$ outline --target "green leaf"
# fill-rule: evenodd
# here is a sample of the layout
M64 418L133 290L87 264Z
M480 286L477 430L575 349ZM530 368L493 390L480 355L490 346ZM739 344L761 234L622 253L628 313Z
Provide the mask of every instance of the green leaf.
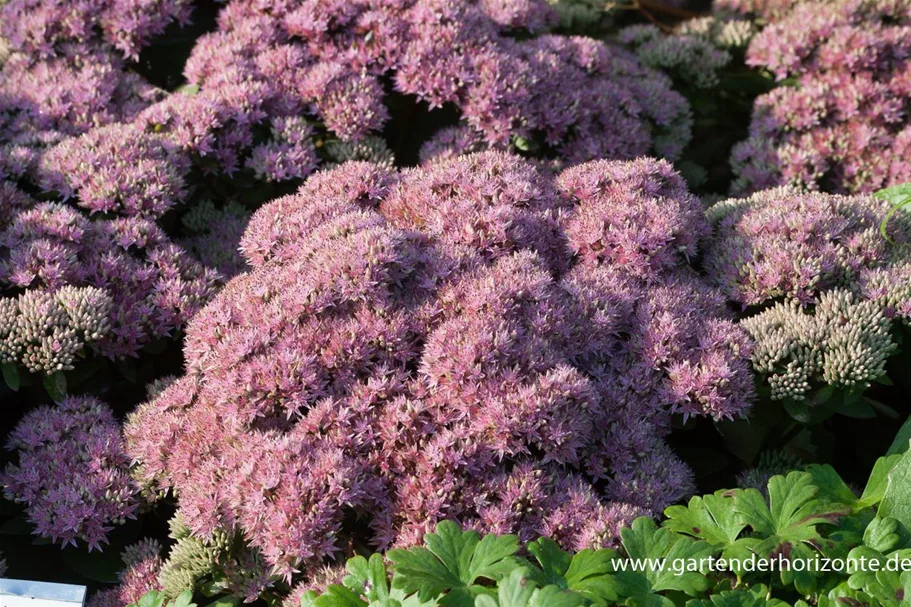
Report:
M900 538L898 521L889 517L883 518L877 517L872 520L864 532L863 541L865 545L881 553L886 553L892 550L898 545Z
M831 465L810 464L804 469L812 478L812 483L819 489L817 497L826 502L833 505L844 505L855 511L862 507L857 497Z
M879 503L882 499L888 484L888 477L893 468L902 460L903 456L901 453L880 458L876 461L861 498L861 503L867 507L873 506Z
M794 471L785 476L774 476L768 483L769 503L757 489L745 489L735 499L735 509L743 522L754 530L760 539L753 548L759 556L767 558L780 555L792 562L798 559L813 559L821 550L824 540L817 529L817 525L833 525L850 510L839 504L828 504L816 497L820 489L813 484L813 478L809 473ZM799 571L791 568L781 571L781 580L785 585L794 584L799 592L807 594L813 591L818 573L815 569Z
M15 392L19 390L21 383L18 366L14 363L3 363L0 367L5 383L11 390Z
M889 449L886 453L887 456L892 455L905 453L909 447L909 441L911 441L911 416L904 423L899 430Z
M692 497L687 506L671 506L665 510L666 521L663 526L679 533L705 540L714 546L723 548L734 543L746 525L740 521L734 510L734 499L725 496L723 490L710 495Z
M327 588L326 593L315 599L312 604L316 607L368 607L368 604L364 601L356 594L344 586L336 585L331 585Z
M368 561L364 556L357 556L349 559L346 566L349 574L343 581L343 585L351 590L364 596L370 601L378 601L389 598L388 576L383 558L380 554L373 554Z
M726 591L714 595L704 600L695 600L687 602L687 607L788 607L785 602L775 599L767 600L765 597L768 592L767 588L762 584L752 586L749 590L741 589Z
M50 375L46 375L43 380L43 384L48 394L57 404L67 397L67 385L66 378L63 372L58 371Z
M151 591L143 595L137 603L138 607L162 607L165 600L163 594L158 591Z
M621 530L622 545L630 559L625 561L615 560L615 578L619 581L618 590L622 596L628 596L634 603L662 605L653 595L663 591L676 590L691 596L695 596L709 587L710 583L702 571L674 571L672 567L663 567L663 563L701 563L713 554L714 550L710 544L673 533L669 528L658 528L649 517L641 517L633 521L631 528ZM636 561L645 567L645 571L634 571L629 567L630 561Z
M435 533L430 533L425 536L426 547L417 547L405 550L391 550L387 556L394 564L393 587L403 590L406 594L417 593L420 600L425 601L449 592L440 603L447 605L472 605L475 596L484 591L484 587L474 585L480 577L496 581L518 565L519 560L512 558L519 548L518 539L513 535L498 536L491 534L482 538L473 530L463 532L455 523L444 521L438 525Z
M498 585L498 599L499 607L527 607L531 598L535 591L535 585L533 580L531 580L526 569L520 568L511 571L513 572Z
M901 184L877 191L873 196L886 201L892 205L892 209L885 216L880 225L880 232L884 239L893 244L895 244L893 240L888 236L887 229L889 220L905 206L911 203L911 184Z
M904 454L888 474L887 484L877 511L879 517L892 517L898 522L900 534L904 545L911 543L911 451Z
M193 594L192 590L184 590L172 601L168 603L168 607L196 607L196 604L192 602L192 598Z

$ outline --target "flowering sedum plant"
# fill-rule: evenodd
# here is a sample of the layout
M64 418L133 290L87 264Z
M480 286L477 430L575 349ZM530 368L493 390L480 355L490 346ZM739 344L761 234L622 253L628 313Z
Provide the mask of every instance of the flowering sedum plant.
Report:
M716 235L704 261L709 274L731 300L755 312L740 323L757 343L753 353L753 366L767 378L772 398L806 400L819 388L814 400L830 398L832 386L855 393L884 378L886 360L898 350L892 331L893 318L908 323L911 306L911 292L908 281L911 226L906 211L891 212L891 203L878 197L829 195L779 188L758 193L749 198L721 201L707 211L716 228Z
M288 579L346 551L352 525L371 546L411 545L443 518L490 532L514 532L524 539L547 533L568 548L613 546L619 527L641 513L659 510L688 492L691 474L662 441L674 413L723 419L742 416L753 399L748 340L732 321L721 296L685 266L709 231L698 203L665 161L589 162L552 177L516 156L489 151L399 172L371 163L348 163L312 176L297 194L278 199L254 214L241 245L252 271L237 277L190 322L186 342L187 373L130 417L125 434L142 483L175 492L183 524L203 542L236 529L276 575Z
M18 462L9 464L0 475L5 498L25 504L27 518L35 527L34 533L65 546L85 542L91 550L101 548L113 527L135 517L139 505L138 486L129 473L129 459L124 451L119 425L108 407L93 397L78 397L72 396L53 406L43 406L30 411L20 422L9 437L8 448L18 452Z
M794 4L753 39L747 55L747 64L770 71L782 85L756 100L749 138L734 148L731 161L737 177L731 188L734 194L743 194L779 185L793 185L814 190L838 193L870 192L911 179L906 161L911 134L907 121L909 102L908 68L910 3L900 0L817 0ZM778 3L768 2L761 12L773 9Z

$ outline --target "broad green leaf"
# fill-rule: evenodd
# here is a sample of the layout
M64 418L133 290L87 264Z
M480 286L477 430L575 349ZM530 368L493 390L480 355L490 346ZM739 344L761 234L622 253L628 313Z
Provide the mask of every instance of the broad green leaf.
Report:
M880 227L880 232L884 239L891 243L894 243L887 233L888 223L894 215L911 202L911 184L901 184L877 191L874 196L886 201L892 205L892 209L888 212L882 221Z
M343 585L349 589L366 597L367 601L378 601L389 598L388 576L382 555L374 554L368 560L360 555L349 559L346 566L349 574L343 581Z
M66 378L63 372L59 371L44 377L43 384L48 394L57 404L67 397L67 385Z
M909 417L899 430L889 449L886 453L887 456L905 453L909 447L909 441L911 441L911 417Z
M842 479L832 466L828 465L811 464L804 470L812 476L812 484L818 488L818 498L829 504L836 505L844 505L855 511L863 507L854 492Z
M193 594L192 590L187 589L182 592L172 601L168 603L168 607L196 607L196 604L192 602L192 598Z
M360 598L356 593L345 587L340 585L330 585L324 594L315 599L313 602L314 607L367 607L368 603Z
M663 526L677 532L705 540L714 546L724 548L734 543L746 525L740 521L734 510L734 499L724 496L723 490L711 495L692 497L687 506L671 506L665 510L666 521L664 521Z
M881 553L888 553L898 546L900 539L899 532L899 523L894 519L876 517L868 526L864 533L863 540L865 545Z
M595 551L586 549L579 552L574 556L565 576L566 583L568 588L594 601L609 602L616 601L618 597L618 581L610 574L614 571L613 562L618 556L615 550L604 549Z
M138 607L161 607L165 601L164 595L158 591L150 591L141 597L137 603Z
M895 518L899 525L899 531L904 545L911 543L911 451L904 454L888 474L887 485L877 512L878 516Z
M405 550L391 550L387 556L394 565L393 587L401 590L408 594L416 593L423 602L448 593L440 602L445 605L473 605L475 597L486 589L474 583L479 579L499 580L520 562L512 556L519 550L518 539L512 535L498 536L491 534L481 538L476 531L463 531L454 522L442 521L434 532L425 536L426 547L417 547Z
M558 544L549 538L541 538L528 544L527 549L536 559L539 563L543 572L542 585L554 584L565 588L568 587L565 577L573 559L569 553L561 549Z
M10 389L15 392L19 390L21 384L21 380L18 367L15 363L3 363L0 367L5 382Z
M508 577L504 578L498 586L498 599L499 607L527 607L534 592L536 587L534 581L528 576L528 570L521 568L513 570Z
M833 525L850 510L839 504L828 504L816 498L818 491L810 474L805 472L792 472L785 476L776 476L769 480L769 503L757 489L746 489L735 498L735 508L743 523L751 527L759 537L754 549L760 557L770 558L782 555L792 562L798 559L813 560L821 550L824 541L817 529L817 525ZM813 591L818 572L814 570L797 571L792 568L780 571L781 581L787 585L793 584L799 592L807 594Z
M875 464L861 498L861 503L867 507L873 506L879 503L882 499L888 484L888 480L889 474L902 458L903 454L897 454L884 457L880 457Z
M787 603L776 599L766 599L767 589L764 585L758 584L748 590L742 589L721 592L703 600L692 600L687 602L686 607L788 607Z
M583 607L587 604L584 599L574 592L549 585L538 590L534 593L529 603L529 607Z
M652 595L662 591L677 590L693 597L707 589L710 584L702 569L694 571L673 571L673 563L705 563L715 550L706 541L696 541L688 537L676 534L666 528L659 528L649 517L640 517L633 522L631 528L621 530L622 544L629 558L625 561L615 560L615 577L618 582L618 591L638 604L658 604ZM645 567L645 571L633 571L631 562L636 562Z

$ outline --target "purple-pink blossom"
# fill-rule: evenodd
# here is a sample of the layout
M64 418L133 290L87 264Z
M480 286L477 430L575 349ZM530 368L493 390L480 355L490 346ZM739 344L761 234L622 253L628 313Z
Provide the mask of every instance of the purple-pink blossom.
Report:
M240 246L253 270L234 278L189 324L185 346L186 374L132 414L125 430L142 482L175 491L182 519L196 536L207 539L220 530L238 530L279 576L289 577L302 566L317 567L346 548L348 523L356 523L374 547L412 544L441 519L453 519L472 528L517 533L524 538L550 534L570 548L613 545L619 527L641 512L657 511L692 488L692 475L663 442L673 414L731 418L743 415L753 399L749 341L725 307L724 297L685 266L709 230L698 203L665 161L587 163L554 177L524 159L497 152L483 152L398 172L379 164L353 162L312 175L298 193L275 200L255 213Z
M130 475L130 457L124 452L120 426L107 406L94 398L72 396L53 406L42 406L27 413L9 436L7 448L18 453L18 461L8 465L0 475L5 497L25 505L26 515L35 528L34 533L64 546L85 542L90 549L101 549L109 531L129 518L133 518L139 505L138 497L139 487Z

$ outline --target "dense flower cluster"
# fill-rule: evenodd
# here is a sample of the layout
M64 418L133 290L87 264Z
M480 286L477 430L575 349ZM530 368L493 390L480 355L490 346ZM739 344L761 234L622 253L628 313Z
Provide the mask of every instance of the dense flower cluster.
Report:
M62 45L77 44L84 48L107 46L117 50L126 56L135 58L141 48L150 42L151 38L164 32L171 22L188 23L192 6L191 0L6 0L0 4L0 37L6 38L10 46L15 50L35 56L54 56Z
M34 533L65 546L84 540L90 549L100 549L111 529L128 518L133 518L139 504L137 498L138 487L129 474L130 458L124 453L120 426L107 406L92 397L69 397L57 405L40 407L26 414L9 437L8 447L18 452L18 464L9 464L0 476L6 498L26 505L26 514L35 527Z
M682 35L698 37L711 43L721 49L726 50L745 49L757 30L755 23L751 20L732 17L725 17L714 14L685 21L677 28L677 32Z
M727 200L717 203L708 210L708 217L717 226L714 241L706 256L705 263L708 272L730 299L746 307L761 304L783 298L795 300L804 305L815 303L820 292L840 286L873 294L873 282L880 286L884 281L879 276L884 271L892 276L895 289L902 287L901 274L908 263L911 243L911 219L905 211L893 215L885 226L886 238L881 233L882 223L892 207L889 202L870 196L847 196L800 192L789 188L778 188L758 193L748 198ZM890 316L898 315L907 318L911 310L911 301L900 301L890 306ZM877 299L887 297L886 292L876 294Z
M708 31L705 36L696 36L684 34L666 35L654 24L630 25L619 32L618 40L632 47L641 61L648 66L667 71L700 88L710 88L718 83L718 71L724 68L731 60L731 55L726 51L719 49L713 40L709 40Z
M161 136L145 135L130 125L117 124L94 129L81 136L67 139L43 154L38 168L39 184L47 191L58 192L64 199L75 198L77 204L93 213L114 213L127 216L158 217L183 198L186 192L184 159Z
M7 341L14 334L13 344L25 364L35 369L68 368L73 354L82 342L91 341L96 349L108 357L132 356L150 340L171 334L211 297L219 281L217 273L202 266L171 242L154 222L137 216L94 220L63 202L34 202L8 183L0 193L12 206L0 225L0 288L26 292L17 299L2 299L2 305ZM121 204L124 209L143 209L142 196L127 195L130 186L123 182ZM155 195L155 187L138 182L137 190ZM101 310L109 308L109 324L102 320ZM16 315L15 330L5 323ZM94 287L91 291L63 287Z
M911 181L911 165L906 160L911 150L911 58L911 4L902 0L820 0L797 4L784 18L769 25L752 40L747 57L748 64L769 70L780 80L794 78L795 85L783 85L756 99L749 138L735 147L731 159L737 177L731 189L736 193L750 192L778 185L796 185L811 189L839 193L871 192L887 185Z
M885 360L899 349L890 336L891 322L877 301L859 300L849 291L839 289L822 293L811 315L795 301L780 302L770 309L741 322L756 342L753 359L755 369L766 375L773 399L803 400L813 385L822 383L838 387L863 388L885 375Z
M774 398L804 399L810 389L820 383L847 388L864 387L885 374L885 360L898 349L890 334L892 318L911 319L911 257L911 219L901 211L885 225L886 238L879 232L890 207L889 203L873 197L803 193L782 187L759 193L750 198L720 201L707 212L717 224L716 240L706 256L707 271L730 298L745 307L778 303L741 323L757 343L752 357L755 369L766 376Z
M110 52L66 46L56 56L41 60L25 54L13 54L0 70L0 177L22 177L35 163L36 151L58 142L69 136L81 134L96 126L131 119L143 108L160 97L160 92L135 74L125 71L123 60Z
M110 331L110 317L113 303L108 293L93 287L84 288L65 286L55 292L36 290L27 291L16 298L0 298L0 363L19 363L32 372L52 373L58 371L71 370L76 357L88 344L96 342L107 336Z
M117 587L97 592L87 603L87 607L122 607L138 602L141 597L148 592L158 588L158 577L163 565L161 557L161 545L155 540L147 539L126 547L121 556L125 567L118 573L120 583Z
M643 65L628 51L590 39L543 34L527 39L514 39L506 34L518 31L542 34L554 21L553 9L543 0L474 2L435 0L381 2L330 0L276 4L265 7L249 0L233 0L220 12L218 30L200 38L184 70L191 87L149 107L137 120L148 132L162 132L197 159L205 171L231 173L246 167L265 180L284 180L304 177L314 170L319 156L314 143L325 128L332 139L353 147L380 131L390 117L387 84L432 110L446 106L458 109L460 138L431 142L422 157L464 152L469 148L509 148L517 139L537 141L542 153L573 163L601 157L632 158L652 152L671 158L678 157L689 138L691 119L686 101L671 89L669 78ZM375 142L365 149L333 147L350 159L379 151Z
M303 565L310 571L346 547L349 523L374 545L411 544L444 517L490 531L552 536L569 547L612 545L619 527L643 511L660 509L691 489L690 473L663 442L672 413L728 418L743 415L752 398L748 339L730 319L722 296L685 267L709 229L698 201L666 162L643 159L632 162L600 161L577 166L553 178L522 159L497 152L483 152L397 173L377 164L354 162L311 176L297 194L278 199L256 212L240 245L253 270L236 278L190 322L186 343L187 373L132 415L125 430L140 482L176 491L181 519L201 542L212 542L221 533L237 531L277 574L289 577Z
M716 11L723 13L730 13L757 18L764 20L774 20L782 17L788 14L793 7L797 4L794 0L714 0L713 7Z

